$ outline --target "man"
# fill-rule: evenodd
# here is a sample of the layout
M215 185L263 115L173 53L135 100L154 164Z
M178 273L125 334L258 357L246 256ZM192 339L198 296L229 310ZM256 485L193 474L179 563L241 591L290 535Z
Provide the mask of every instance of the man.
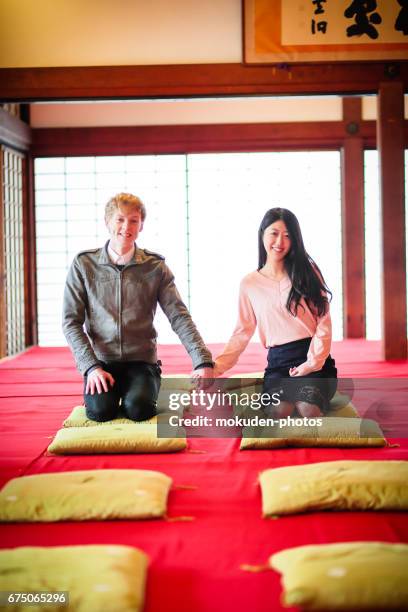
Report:
M135 421L145 420L156 414L156 404L160 386L160 367L157 361L157 343L153 320L158 302L192 359L196 378L213 379L212 358L176 288L173 275L161 255L139 248L135 243L145 220L146 210L140 199L132 194L120 193L109 200L105 208L105 221L111 239L101 248L81 252L75 257L68 274L64 294L63 317L63 331L75 358L78 369L85 377L84 399L88 418L98 421L111 420L117 416L121 399L121 409L127 417Z

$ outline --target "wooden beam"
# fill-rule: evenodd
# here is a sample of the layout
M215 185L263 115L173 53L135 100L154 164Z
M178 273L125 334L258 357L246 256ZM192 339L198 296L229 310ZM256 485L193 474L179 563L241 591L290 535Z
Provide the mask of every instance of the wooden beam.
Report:
M361 135L362 109L362 103L361 98L343 98L344 143L341 152L342 192L342 241L343 263L343 332L345 338L358 338L365 337L365 272L364 199L364 158L363 139Z
M4 109L0 108L0 143L23 152L27 151L31 143L31 128L17 117L5 111Z
M345 136L345 123L340 122L327 122L232 124L162 126L145 126L78 128L32 128L32 143L31 152L33 156L106 155L173 153L253 151L274 151L299 150L311 148L325 150L342 148ZM364 146L375 147L376 135L374 121L361 122L359 135L364 140ZM406 141L408 144L408 120L405 125Z
M399 78L408 92L408 61L392 62L369 62L289 64L258 66L243 65L239 63L217 64L74 67L38 68L0 68L0 100L12 101L103 99L125 99L214 96L219 95L231 96L242 95L365 94L378 92L380 82Z
M382 83L379 88L377 138L379 153L380 183L380 204L382 227L382 291L383 317L382 326L383 330L382 347L383 358L387 360L407 358L407 307L406 284L404 168L404 143L403 134L404 112L403 85L398 82L393 83Z

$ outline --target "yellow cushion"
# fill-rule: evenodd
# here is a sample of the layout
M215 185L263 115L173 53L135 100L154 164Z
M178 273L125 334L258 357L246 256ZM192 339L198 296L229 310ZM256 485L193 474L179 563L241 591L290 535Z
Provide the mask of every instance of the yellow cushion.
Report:
M330 408L326 416L349 417L358 417L359 415L356 409L352 403L347 395L344 395L338 392L336 392L334 396L330 401Z
M330 406L329 410L325 416L329 417L359 417L358 412L347 395L336 392L330 402ZM232 378L228 381L233 388L233 381L235 381L236 392L247 395L250 397L259 396L262 392L263 378L254 378L255 374L242 375L242 377ZM234 406L234 414L239 415L245 415L245 417L249 417L259 413L259 411L254 411L250 406L250 402L248 402L248 407L238 405Z
M167 498L172 481L167 475L155 471L123 469L103 469L68 472L48 473L21 477L10 480L0 491L0 520L4 522L40 522L70 520L144 519L163 516L166 512Z
M345 543L303 546L284 550L272 556L269 560L270 566L283 574L283 604L287 606L299 606L304 610L341 611L408 610L408 582L407 578L408 556L408 544L391 544L383 542L352 542Z
M104 426L114 424L135 424L135 421L121 416L112 420L100 422L92 420L87 418L85 406L81 405L74 407L69 416L63 421L63 427L79 427ZM146 423L153 424L157 423L157 417L152 417L152 418L141 422Z
M262 492L262 512L264 517L275 515L292 514L306 511L335 510L408 510L408 462L400 461L365 461L341 460L269 469L261 473L259 479Z
M98 454L143 453L164 453L181 451L187 447L185 432L179 428L180 437L168 438L158 437L156 423L145 422L126 424L118 424L111 422L104 427L97 426L77 427L66 427L59 430L48 448L49 452L55 454Z
M352 417L359 416L349 397L337 391L330 402L330 410L327 416L341 416L343 417L348 416ZM232 388L232 382L235 378L235 387L245 388L246 387L254 387L253 392L260 391L262 387L264 375L264 371L258 371L256 372L231 375L230 379ZM242 382L238 383L237 379L242 379Z
M46 604L36 606L24 604L3 607L15 611L40 610L55 612L63 610L74 610L78 612L95 612L99 611L110 612L139 612L143 609L146 575L148 560L147 555L138 549L127 546L107 545L89 545L91 546L41 547L24 547L0 551L0 590L24 593L41 591L50 592L66 591L69 595L69 606Z
M281 426L276 424L270 427L244 427L240 450L255 449L266 449L290 447L384 447L387 443L379 426L375 421L367 419L334 417L320 417L321 425L293 425ZM300 417L293 417L295 421L305 421Z
M169 409L169 398L170 394L177 393L184 394L190 392L193 387L190 377L184 374L174 374L172 375L166 375L162 376L162 382L157 404L157 408L159 412L167 412ZM103 426L109 424L133 424L136 422L122 415L112 420L102 422L98 422L87 418L86 413L85 406L80 405L73 408L70 414L63 422L63 427ZM155 423L155 416L154 418L142 422L146 423Z

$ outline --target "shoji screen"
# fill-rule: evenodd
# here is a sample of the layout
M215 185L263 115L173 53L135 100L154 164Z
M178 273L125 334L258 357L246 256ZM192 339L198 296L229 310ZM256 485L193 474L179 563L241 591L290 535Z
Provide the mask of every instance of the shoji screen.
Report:
M279 153L255 153L190 155L188 161L189 176L190 238L192 246L191 264L192 272L191 281L192 311L201 328L207 330L206 339L211 342L224 341L232 331L236 317L239 280L257 267L257 231L264 213L270 208L277 206L286 207L296 214L299 220L307 250L319 266L333 295L332 310L334 333L336 339L342 338L342 261L341 238L340 160L338 152L283 152Z
M292 210L299 218L307 250L319 265L333 293L332 311L335 337L342 338L341 226L340 205L340 158L338 152L322 152L286 153L256 153L165 155L37 159L35 163L39 334L40 344L47 345L65 344L60 328L63 285L69 264L77 251L102 245L108 237L103 221L104 203L117 191L130 191L140 196L147 206L147 219L139 241L140 245L163 254L174 273L181 293L207 342L224 342L232 331L236 316L239 279L257 266L257 230L264 212L272 206L283 206ZM161 311L157 318L158 339L164 343L178 342Z
M1 296L5 301L4 314L6 335L4 348L7 355L13 355L25 348L24 293L24 254L23 231L23 156L18 152L6 147L1 147L1 166L3 191L2 195L3 205L3 216L2 220L3 234L3 251L1 255L3 259L5 296Z
M109 237L104 222L104 206L108 199L119 191L132 192L140 196L147 206L147 217L144 228L140 236L140 246L165 254L167 261L177 275L177 282L183 297L187 299L187 240L185 210L185 156L143 156L117 157L45 158L35 160L38 305L39 343L43 345L62 345L66 343L61 331L62 294L67 270L75 254L84 249L95 248L104 244ZM162 341L173 342L178 341L163 316L159 314L158 322Z

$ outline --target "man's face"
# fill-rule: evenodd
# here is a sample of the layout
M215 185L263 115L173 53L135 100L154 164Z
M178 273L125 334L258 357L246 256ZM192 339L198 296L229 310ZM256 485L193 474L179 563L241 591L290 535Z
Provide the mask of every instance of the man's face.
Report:
M108 229L111 237L111 245L114 250L119 253L124 253L130 250L133 244L136 240L143 227L140 211L136 209L128 211L118 209L106 223Z

